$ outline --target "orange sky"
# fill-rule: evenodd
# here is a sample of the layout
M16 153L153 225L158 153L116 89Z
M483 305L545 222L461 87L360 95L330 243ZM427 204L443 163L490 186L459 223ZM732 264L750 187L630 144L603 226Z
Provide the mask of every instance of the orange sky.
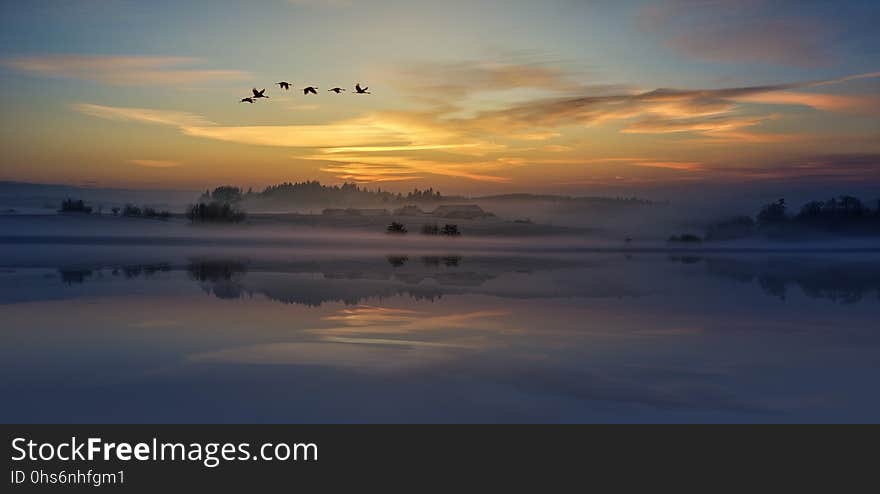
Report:
M354 15L351 2L270 2L266 16L244 16L233 26L227 16L242 6L233 1L216 2L208 16L201 1L189 3L174 17L164 1L150 7L121 3L96 12L84 2L76 8L45 4L21 10L3 7L6 31L0 69L4 85L0 179L110 186L200 189L222 183L259 187L278 182L317 179L329 184L351 181L396 191L431 186L453 193L532 191L587 192L597 187L639 188L762 180L804 180L878 183L880 79L858 17L828 14L809 2L806 9L783 8L787 3L752 2L736 7L735 3L639 2L623 7L601 2L586 8L561 1L557 8L538 11L528 2L507 2L504 24L498 2L442 6L375 2L373 10ZM270 98L254 104L238 103L254 86L267 88ZM841 46L836 34L847 28L857 47ZM770 19L777 31L755 33L755 23ZM371 95L352 95L355 81L371 87ZM272 83L289 79L295 87L287 93ZM305 96L300 90L307 85L319 86L319 95ZM723 23L707 24L705 19L724 13ZM326 90L336 85L349 89L339 96ZM152 21L163 21L162 34L154 32ZM108 22L94 27L95 16Z

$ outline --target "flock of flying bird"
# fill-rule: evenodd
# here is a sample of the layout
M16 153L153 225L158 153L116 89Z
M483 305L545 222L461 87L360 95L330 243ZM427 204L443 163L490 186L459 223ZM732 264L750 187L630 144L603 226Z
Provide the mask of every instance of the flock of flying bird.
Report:
M258 90L254 87L252 90L253 96L249 96L242 99L240 102L255 103L257 99L265 98L269 98L269 96L265 95L266 89ZM363 87L358 83L354 87L355 94L372 94L368 91L369 87ZM303 89L303 94L308 95L310 94L317 95L318 87L309 86L304 88ZM276 83L280 88L286 91L293 87L291 83L284 81ZM329 92L333 92L339 94L346 91L346 89L339 87L335 87L328 90Z

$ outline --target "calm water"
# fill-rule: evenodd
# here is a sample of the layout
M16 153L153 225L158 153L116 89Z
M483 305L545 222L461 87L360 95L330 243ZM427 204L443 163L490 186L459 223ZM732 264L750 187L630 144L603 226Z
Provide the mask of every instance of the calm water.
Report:
M374 254L354 257L278 250L190 252L161 249L133 254L120 247L5 246L0 249L7 260L0 272L0 391L4 397L0 422L726 422L877 421L880 416L880 323L880 256L873 254L732 254L692 255L601 253L548 257L521 257L442 254Z

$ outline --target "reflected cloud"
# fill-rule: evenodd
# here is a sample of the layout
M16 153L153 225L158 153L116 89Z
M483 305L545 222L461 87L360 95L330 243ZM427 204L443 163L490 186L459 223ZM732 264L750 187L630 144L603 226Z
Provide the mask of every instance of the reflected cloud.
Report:
M247 346L196 354L189 357L189 361L195 363L265 365L289 365L341 367L359 371L377 371L390 372L418 367L425 367L449 360L452 356L438 348L416 345L361 344L330 342L293 342L291 343L277 343Z
M490 311L437 315L428 312L368 306L360 306L352 309L344 309L323 320L343 324L337 327L304 330L303 333L314 335L319 340L254 345L192 355L187 359L192 362L264 365L308 365L340 367L367 372L391 372L418 367L427 368L458 358L461 351L478 350L487 344L484 339L470 336L474 331L501 330L501 323L492 323L491 318L506 316L506 312ZM424 339L413 339L417 334ZM511 332L509 327L503 332Z
M343 326L310 330L312 333L323 335L361 335L365 333L374 334L404 334L451 329L467 329L471 330L500 329L491 319L505 317L508 313L504 311L478 311L440 315L435 315L425 312L362 305L351 309L343 309L335 315L325 317L324 320L343 324ZM507 328L504 332L518 332L513 328Z

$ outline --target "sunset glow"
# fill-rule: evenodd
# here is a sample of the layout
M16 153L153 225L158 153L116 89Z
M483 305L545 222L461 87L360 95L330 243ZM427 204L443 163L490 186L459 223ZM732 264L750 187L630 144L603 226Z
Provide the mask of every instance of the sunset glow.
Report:
M682 183L803 182L820 175L824 183L880 183L880 66L877 62L876 2L851 2L842 10L823 2L701 2L682 0L667 2L518 2L287 1L223 2L99 2L34 2L3 6L0 69L3 85L2 180L197 190L223 183L259 188L278 182L317 179L325 183L355 182L396 190L433 186L454 193L537 191L587 194L599 190L643 191ZM269 98L252 105L238 103L254 87L268 89ZM353 95L357 82L370 87L371 95ZM295 86L286 92L273 83L287 80ZM317 86L319 94L304 96L302 87ZM339 95L327 91L336 85L349 90Z

